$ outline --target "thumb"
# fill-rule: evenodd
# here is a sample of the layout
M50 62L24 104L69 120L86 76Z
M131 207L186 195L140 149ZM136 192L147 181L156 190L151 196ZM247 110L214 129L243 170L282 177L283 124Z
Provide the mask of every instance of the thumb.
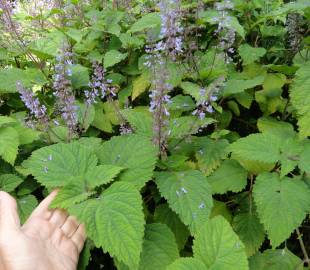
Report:
M0 230L6 229L13 230L11 229L16 229L20 227L20 223L19 216L17 210L17 204L14 198L6 192L0 191Z

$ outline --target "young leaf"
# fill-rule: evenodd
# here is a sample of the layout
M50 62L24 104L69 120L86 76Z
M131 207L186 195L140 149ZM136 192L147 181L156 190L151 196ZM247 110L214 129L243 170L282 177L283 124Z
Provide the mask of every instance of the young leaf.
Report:
M130 135L128 136L117 136L113 137L110 141L104 142L102 146L98 150L97 155L101 164L109 164L119 166L127 169L120 174L119 179L122 181L133 183L137 188L141 188L145 183L147 181L151 179L155 165L157 157L156 156L156 149L148 138L137 135Z
M146 269L151 270L155 270L164 269L175 260L179 258L179 254L177 246L174 235L168 227L164 224L156 223L146 225L145 236L143 243L143 248L142 250L140 264L138 270L144 270Z
M180 258L176 260L165 269L168 270L208 270L209 268L205 266L203 262L201 260L194 258Z
M131 184L123 182L117 182L112 184L109 188L105 190L99 198L95 199L90 199L79 204L73 206L69 209L69 213L77 217L79 221L85 224L88 235L94 242L97 247L102 247L105 252L109 252L111 255L129 266L130 269L138 269L139 262L142 249L143 236L144 232L144 215L142 211L142 201L141 196L136 188Z
M237 161L228 159L227 158L213 174L207 178L211 186L213 194L224 194L228 191L238 192L242 190L246 186L247 182L247 172Z
M233 230L228 222L222 216L218 216L204 223L200 228L199 233L195 236L193 248L194 257L204 262L207 267L211 269L240 270L248 270L248 263L244 245L243 244Z
M267 231L269 238L273 247L279 246L284 240L288 238L293 231L298 227L306 216L310 209L310 191L306 184L299 180L286 177L281 179L277 173L261 173L256 179L253 190L253 194L259 218Z
M72 179L72 177L84 176L86 172L94 169L97 163L97 157L92 153L91 149L87 148L83 145L77 142L74 142L69 144L61 143L41 148L33 152L30 158L23 162L23 166L27 168L32 175L41 183L48 187L54 187L63 186L69 183Z
M197 233L198 229L208 219L213 205L211 188L205 176L201 172L194 170L188 170L190 171L170 172L160 172L156 173L156 182L162 196L167 200L169 205L179 216L185 225L188 225L191 232L193 234Z

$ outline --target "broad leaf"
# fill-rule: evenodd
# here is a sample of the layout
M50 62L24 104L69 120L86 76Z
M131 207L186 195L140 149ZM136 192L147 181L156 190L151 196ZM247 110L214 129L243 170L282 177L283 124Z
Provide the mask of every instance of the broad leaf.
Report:
M105 252L109 252L111 255L129 266L130 269L138 269L139 262L142 249L143 236L144 232L144 216L142 210L142 201L141 196L136 188L131 184L123 182L116 182L103 192L99 198L87 200L68 209L70 213L78 218L81 222L85 223L88 235L94 242L97 247L102 247Z
M244 245L243 244L233 230L228 222L222 217L218 216L205 223L200 229L198 233L195 237L194 243L193 247L194 257L204 262L208 269L243 270L248 270L248 263Z
M253 189L254 199L259 217L267 232L273 248L279 246L285 239L289 238L294 229L298 227L306 216L310 209L310 191L306 184L300 180L284 177L282 180L277 173L261 173L256 179L255 184Z
M203 262L201 260L194 258L180 258L176 260L172 263L172 264L167 267L166 270L204 270L208 270L209 268L205 266Z
M193 170L188 171L172 172L160 172L156 173L156 182L162 196L167 200L169 205L179 216L185 225L188 225L191 232L196 233L201 225L208 220L213 203L211 194L212 194L210 185L205 177L201 172Z
M153 270L165 270L167 266L180 257L174 235L168 227L164 224L156 223L146 225L145 236L143 243L143 247L141 255L139 270L146 270L144 269Z
M18 176L14 174L4 174L0 175L0 190L7 192L12 192L18 186L23 182L23 179Z
M138 77L137 78L133 80L132 101L133 100L137 98L137 97L147 90L151 83L148 74L144 73Z
M155 148L149 139L138 135L130 135L128 136L122 136L114 137L109 141L105 142L98 150L97 155L101 164L109 164L118 166L126 169L119 175L119 180L133 183L136 187L141 188L145 183L147 181L151 179L155 165L157 157L156 156L156 150Z
M264 48L259 48L251 47L251 46L247 44L243 44L239 47L238 51L243 61L243 64L246 65L254 62L260 59L260 57L264 56L266 53L266 49Z
M30 215L38 204L38 202L35 196L31 195L27 195L17 199L17 203L19 215L21 223L21 224L25 223L25 222Z
M18 152L19 138L19 136L17 132L14 128L10 127L5 127L7 128L1 128L0 131L0 155L4 160L12 165L14 165L15 160Z
M240 93L247 89L249 89L261 84L264 82L264 76L258 76L254 78L246 80L244 79L235 79L233 78L227 81L226 85L224 89L224 97L231 96L229 95Z
M113 66L118 63L125 59L127 57L127 53L122 53L116 50L111 50L107 52L104 57L104 68L107 68Z
M137 32L142 31L148 28L153 28L161 25L161 21L160 17L158 13L150 13L143 16L131 26L129 32Z

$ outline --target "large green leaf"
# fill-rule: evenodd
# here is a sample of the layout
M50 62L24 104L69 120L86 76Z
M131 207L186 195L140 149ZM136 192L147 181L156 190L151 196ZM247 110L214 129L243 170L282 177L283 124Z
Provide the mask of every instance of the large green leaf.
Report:
M4 160L12 165L14 165L15 160L18 152L19 140L19 136L17 132L14 128L10 127L5 127L7 128L1 128L0 131L0 155Z
M7 192L12 192L18 186L23 182L23 179L18 176L14 174L4 174L0 175L0 190Z
M165 224L171 229L175 236L179 249L182 250L189 236L189 232L187 228L181 221L175 212L174 212L169 208L167 204L163 204L156 207L154 215L154 221L159 223L163 223Z
M208 270L209 268L205 266L201 260L194 258L180 258L176 260L173 263L167 267L166 270Z
M168 265L178 258L179 258L179 254L177 246L174 235L168 227L164 224L156 223L146 225L145 236L143 243L143 247L141 255L139 270L146 270L144 269L153 270L165 270Z
M153 174L157 157L156 156L156 149L148 138L137 135L131 135L127 136L122 136L114 137L109 141L105 142L97 151L97 155L101 164L109 164L118 166L126 169L119 175L119 180L133 183L136 187L140 188L144 185L146 181L150 180Z
M6 116L2 116L1 114L0 119L0 127L2 127L2 126L7 124L11 124L17 121L14 119L14 118Z
M89 171L93 170L96 166L97 162L97 158L91 150L78 142L74 142L69 144L61 143L41 148L33 152L31 156L28 160L24 161L23 166L41 183L48 187L52 187L63 186L71 182L74 177L84 176Z
M143 16L131 26L129 32L137 32L142 31L148 28L153 28L161 25L161 20L159 14L160 13L149 13Z
M116 50L111 50L107 52L104 57L104 67L107 68L113 66L118 63L125 59L127 57L127 53L122 53Z
M249 89L261 84L264 82L264 76L258 76L252 79L235 79L233 78L228 80L224 89L224 96L226 97L231 95L234 94L240 93L247 89Z
M264 228L255 214L250 212L248 213L241 213L236 215L233 220L233 227L235 231L245 246L245 248L247 256L252 256L259 248L262 244L264 240L265 236Z
M138 77L137 78L133 80L132 98L133 101L135 99L144 92L145 92L150 85L151 83L149 74L145 73L144 73Z
M105 190L99 198L85 201L68 209L70 213L78 218L81 222L85 223L88 235L94 242L97 247L102 247L105 252L109 252L111 256L115 257L119 260L128 265L130 269L138 269L139 262L142 249L143 236L144 232L144 215L142 209L142 201L141 196L136 188L131 184L123 182L117 182L112 184L109 188Z
M277 173L261 173L256 179L253 190L254 198L260 220L263 224L273 247L279 246L285 239L289 238L294 229L298 227L306 216L310 209L310 191L306 184L300 180L285 177L281 179Z
M260 59L260 57L264 56L266 52L266 49L262 48L258 48L252 47L246 43L247 44L242 44L238 49L238 51L243 61L243 64L246 65L254 62Z
M228 191L238 192L242 190L246 186L247 182L247 172L237 161L228 159L227 158L213 174L207 178L209 183L211 184L212 192L215 194L224 194Z
M172 172L160 172L156 173L156 182L159 188L161 195L167 200L169 205L179 216L185 225L188 225L191 232L196 233L201 225L208 220L213 205L211 188L205 176L201 172L193 170L188 171Z
M213 218L207 222L201 227L199 233L195 236L193 248L194 257L203 261L206 266L210 269L241 270L248 270L248 263L244 245L243 244L235 233L230 225L226 220L226 219L220 216L218 216Z
M309 93L310 83L310 75L309 77L310 69L310 60L300 67L300 69L296 72L296 76L290 90L290 94L292 105L296 109L298 117L298 123L300 135L304 137L310 136L310 97Z
M35 196L31 195L27 195L17 199L17 204L20 220L22 224L24 223L33 211L37 205L38 203L38 202Z

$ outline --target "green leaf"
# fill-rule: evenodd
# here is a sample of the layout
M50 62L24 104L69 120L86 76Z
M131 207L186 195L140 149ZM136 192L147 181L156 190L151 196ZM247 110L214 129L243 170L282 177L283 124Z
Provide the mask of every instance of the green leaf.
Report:
M200 149L196 152L195 156L198 162L199 169L206 175L210 174L220 165L222 160L226 158L228 154L227 148L229 144L227 140L222 139L218 140L213 140L206 137L203 137L199 142Z
M162 196L167 200L171 209L177 213L184 224L189 226L191 233L195 234L203 223L208 220L213 204L211 193L212 194L210 185L202 173L194 170L188 170L190 171L172 172L159 172L155 174L156 178L156 183Z
M159 14L160 13L148 13L140 18L139 20L134 23L128 31L132 33L142 31L149 28L153 28L161 25L161 20Z
M165 269L168 270L208 270L208 268L204 265L202 261L195 258L180 258L176 260Z
M70 183L73 177L84 176L89 171L93 170L96 166L97 162L97 158L91 150L82 145L77 142L74 142L69 144L61 143L41 148L33 152L31 156L28 160L24 161L23 166L27 168L32 175L41 183L48 187L54 187L63 186Z
M78 89L82 87L88 87L89 82L90 78L89 80L88 68L78 64L74 65L73 65L71 69L72 69L72 78L71 76L72 85L74 89Z
M195 237L194 241L193 248L194 257L204 262L205 265L211 269L240 270L248 270L248 263L244 245L243 244L235 233L230 225L226 220L226 219L220 216L218 216L213 218L200 227L200 231L198 233Z
M246 65L254 62L258 60L263 56L266 54L266 49L262 48L252 47L246 43L247 44L242 44L238 49L239 54L241 57L243 61L243 64Z
M78 102L77 111L78 121L81 125L81 128L86 131L89 127L92 122L94 121L95 117L95 110L94 106L85 104L86 103Z
M255 184L253 189L254 199L257 209L258 215L268 234L270 240L273 247L279 246L285 239L289 238L294 229L298 227L306 216L310 209L310 190L303 181L286 177L280 179L278 173L261 173L256 179Z
M74 206L69 209L69 213L77 217L79 221L85 223L88 236L92 239L97 247L102 247L105 252L109 252L112 257L115 257L127 265L132 269L138 269L140 254L142 250L142 246L144 230L144 215L142 209L142 201L141 196L136 188L131 184L123 182L117 182L112 184L109 188L105 190L99 198L95 199L90 199Z
M224 88L224 92L223 93L224 97L231 96L229 95L240 93L247 89L253 88L254 87L258 85L261 85L264 81L264 76L258 76L252 79L235 79L233 78L228 80Z
M7 116L2 116L1 114L0 119L0 127L4 126L3 125L15 123L16 121L15 119Z
M128 136L114 136L111 140L104 142L102 146L98 149L97 155L99 159L101 164L114 165L125 168L127 169L119 175L119 180L133 183L137 188L141 188L145 183L147 181L151 179L155 165L157 157L156 149L148 138L137 135L130 135Z
M245 249L247 256L251 256L259 249L263 242L265 237L265 233L263 225L260 222L258 218L255 214L251 213L242 213L238 214L234 217L232 227L233 225L234 230L237 234L245 246Z
M127 57L127 53L122 53L116 50L111 50L107 52L104 57L104 68L107 68L113 66L118 63L125 59Z
M145 235L141 257L139 270L149 269L147 270L165 270L167 266L175 260L179 258L179 254L177 246L174 235L168 227L164 224L155 223L146 225Z
M299 131L301 136L305 137L310 136L310 97L309 93L310 83L310 75L309 77L310 69L310 60L300 67L300 68L297 72L290 90L291 103L296 110L297 111Z
M214 194L224 194L229 191L238 192L242 190L246 186L247 182L247 172L237 161L228 159L227 158L213 174L207 178L208 181L211 185L213 195Z
M154 221L159 223L163 223L167 225L172 231L174 233L179 250L182 250L190 234L187 228L181 221L175 212L174 212L169 208L167 204L163 204L156 207L154 215Z
M14 174L4 174L0 175L0 190L7 192L11 192L15 190L16 187L20 185L23 181L23 179L18 176Z
M287 249L285 248L286 249L267 250L262 253L258 253L253 256L249 259L250 270L277 270L281 269L286 270L302 270L304 269L302 260Z
M133 80L132 98L132 100L134 100L140 95L146 91L147 89L151 84L150 79L148 74L144 73L138 77L137 78Z
M228 209L226 205L226 203L220 201L214 200L213 201L213 207L211 211L210 218L212 218L219 215L223 217L230 223L231 223L232 219L232 215L230 211Z
M244 40L245 38L245 31L243 27L239 22L237 18L233 16L230 16L230 22L231 28L233 28Z
M199 85L191 82L183 82L179 84L181 85L180 86L183 90L184 94L187 94L191 96L197 101L201 99L200 89L203 88Z
M310 144L307 140L307 143L305 143L303 152L300 154L300 158L298 166L299 166L299 168L305 171L310 174Z
M27 195L17 199L17 203L19 215L21 223L21 224L25 223L25 222L37 205L38 203L36 197L32 195Z
M17 131L13 128L11 127L7 127L5 128L1 128L0 131L0 155L4 160L12 165L14 165L15 160L18 152L19 138Z
M266 133L269 132L274 135L278 137L281 137L285 139L288 137L294 137L296 134L295 130L294 132L294 127L289 123L288 122L280 121L272 117L260 117L257 122L257 126L260 132Z

